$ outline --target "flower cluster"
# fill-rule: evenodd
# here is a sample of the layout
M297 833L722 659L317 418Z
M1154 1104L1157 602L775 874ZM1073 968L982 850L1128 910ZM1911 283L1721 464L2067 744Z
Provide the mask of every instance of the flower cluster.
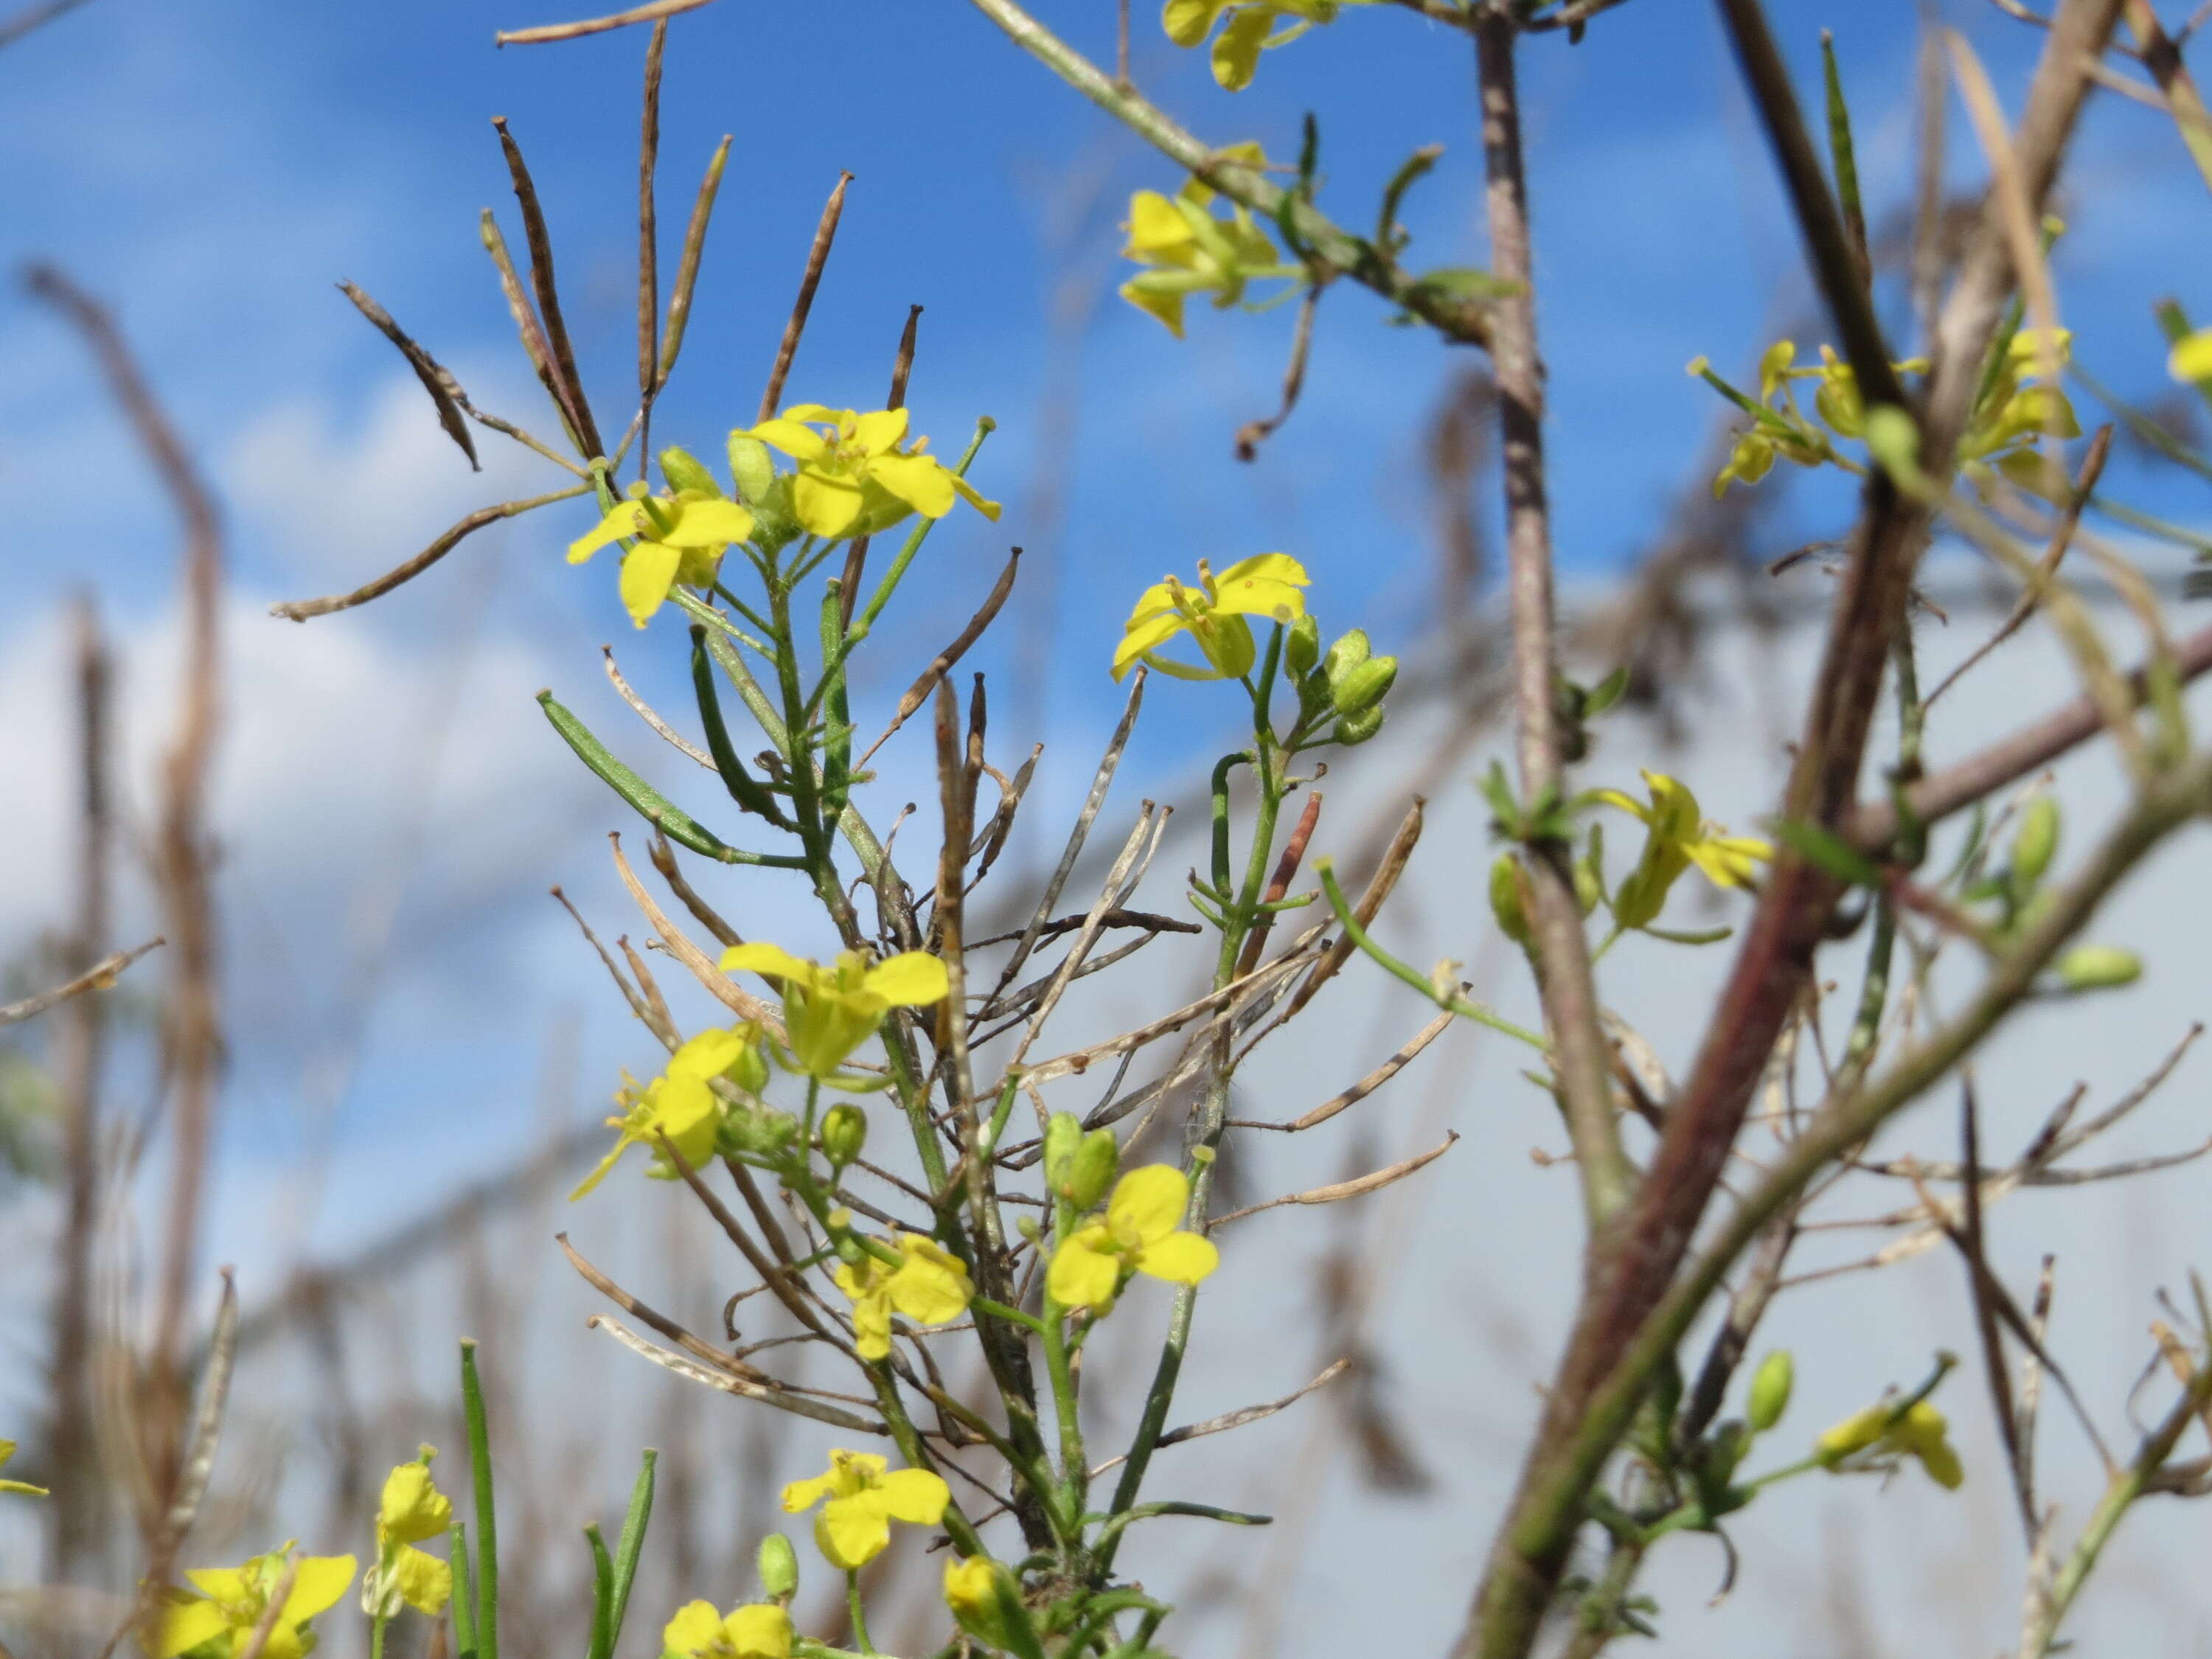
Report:
M1203 44L1218 24L1224 26L1210 52L1212 71L1218 83L1229 91L1242 91L1253 80L1260 52L1290 43L1315 26L1332 22L1344 6L1377 3L1379 0L1165 0L1162 26L1174 44L1188 49Z
M1120 296L1182 337L1184 302L1191 295L1209 294L1217 310L1239 304L1249 282L1297 276L1301 267L1282 262L1272 240L1242 204L1227 202L1224 213L1214 210L1215 191L1194 177L1173 198L1146 189L1132 195L1123 257L1147 267L1121 284ZM1260 146L1247 143L1221 151L1223 160L1256 169L1267 165Z
M1730 836L1724 828L1705 819L1696 798L1688 787L1670 776L1645 770L1643 775L1649 797L1648 804L1612 788L1595 791L1593 799L1631 814L1646 827L1646 840L1637 866L1613 892L1609 900L1616 922L1625 929L1645 928L1657 918L1675 881L1693 864L1717 888L1748 889L1755 884L1758 866L1771 858L1771 849L1763 840Z

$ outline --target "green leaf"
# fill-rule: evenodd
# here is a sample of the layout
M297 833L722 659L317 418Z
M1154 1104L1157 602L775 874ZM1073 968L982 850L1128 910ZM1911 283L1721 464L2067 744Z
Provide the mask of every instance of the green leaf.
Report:
M1812 864L1851 885L1873 889L1881 887L1884 878L1880 866L1834 833L1820 826L1802 821L1775 820L1767 826L1777 839L1793 848Z

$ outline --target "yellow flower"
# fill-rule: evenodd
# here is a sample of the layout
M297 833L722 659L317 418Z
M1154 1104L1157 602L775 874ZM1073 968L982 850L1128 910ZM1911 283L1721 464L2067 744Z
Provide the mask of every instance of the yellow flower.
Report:
M0 1478L0 1492L9 1492L42 1497L49 1495L47 1489L24 1482ZM9 1439L0 1439L0 1467L3 1467L12 1457L16 1449L17 1443Z
M684 490L668 497L626 499L607 513L597 527L569 545L568 562L584 563L599 549L621 539L635 538L622 561L620 595L636 627L643 629L679 579L701 586L711 584L720 557L728 544L750 538L755 526L752 514L743 505L698 490Z
M1215 1271L1219 1260L1217 1246L1199 1233L1178 1230L1190 1197L1188 1182L1179 1170L1159 1164L1130 1171L1115 1184L1103 1218L1082 1226L1058 1245L1048 1273L1048 1291L1054 1299L1070 1307L1107 1308L1113 1303L1126 1276L1133 1271L1181 1285L1195 1285Z
M1023 1609L1018 1586L1006 1568L990 1557L980 1555L957 1559L947 1558L943 1574L943 1596L961 1627L996 1651L1039 1652L1038 1639Z
M817 1079L832 1079L846 1059L878 1028L885 1013L893 1006L926 1006L943 1000L950 991L949 977L942 962L923 951L902 952L872 966L860 952L842 952L827 968L764 943L732 946L720 960L723 973L748 970L781 980L788 1046L798 1071Z
M1149 190L1133 194L1123 257L1149 267L1127 281L1118 291L1126 301L1161 321L1179 338L1182 337L1184 299L1195 293L1211 293L1217 310L1240 301L1249 280L1298 276L1299 266L1282 264L1273 244L1242 204L1229 204L1226 218L1209 210L1214 191L1194 177L1174 199ZM1244 143L1226 148L1221 156L1255 168L1265 166L1265 155L1256 143Z
M683 1607L663 1629L663 1652L683 1656L687 1659L790 1659L793 1640L793 1624L782 1606L763 1603L740 1605L724 1616L705 1600L696 1600Z
M826 1498L815 1526L817 1546L833 1565L848 1571L862 1566L887 1547L890 1521L933 1526L940 1522L950 1502L949 1488L939 1476L926 1470L903 1469L887 1473L887 1460L879 1455L832 1449L830 1468L822 1476L787 1485L781 1503L786 1514L800 1514Z
M1963 1483L1963 1469L1957 1455L1948 1441L1946 1419L1937 1408L1923 1399L1898 1415L1893 1407L1879 1405L1863 1410L1822 1433L1816 1442L1815 1453L1823 1466L1833 1469L1855 1455L1865 1451L1910 1456L1918 1461L1930 1478L1946 1489L1955 1489Z
M247 1650L289 1562L292 1544L289 1542L279 1550L252 1558L238 1569L187 1571L195 1591L167 1589L151 1651L155 1659L172 1659L204 1645L210 1655L235 1659ZM353 1555L300 1559L295 1580L261 1651L266 1659L301 1659L315 1644L307 1621L338 1602L353 1578L356 1563Z
M1762 840L1729 836L1723 827L1704 821L1694 793L1674 778L1646 770L1642 773L1651 799L1648 806L1614 789L1597 790L1595 799L1631 813L1647 826L1647 838L1638 868L1624 879L1612 899L1615 920L1625 928L1642 928L1656 918L1674 881L1693 863L1719 888L1748 888L1753 884L1758 863L1771 858L1771 849Z
M2168 360L2168 373L2172 379L2179 382L2192 383L2212 378L2212 328L2197 330L2173 344Z
M1252 80L1260 52L1289 43L1314 25L1333 21L1341 5L1372 3L1374 0L1167 0L1163 12L1163 27L1176 45L1189 48L1202 43L1225 13L1229 21L1210 53L1212 70L1218 84L1231 91L1243 90Z
M994 1605L998 1577L997 1564L987 1555L947 1559L943 1573L943 1592L948 1606L963 1620L978 1616Z
M728 1074L741 1086L755 1091L765 1079L758 1056L759 1028L748 1024L729 1030L710 1029L688 1040L672 1054L665 1072L640 1091L632 1086L623 1092L629 1107L623 1115L607 1119L607 1125L620 1131L616 1145L570 1195L572 1202L594 1189L632 1144L645 1144L654 1148L657 1176L673 1179L677 1173L658 1146L664 1137L695 1168L712 1153L726 1109L711 1088L711 1079Z
M857 1348L863 1359L879 1360L889 1355L891 1316L894 1310L921 1325L941 1325L955 1320L965 1311L974 1294L973 1285L960 1260L926 1237L903 1232L896 1240L902 1259L896 1266L867 1255L858 1267L840 1264L834 1275L836 1285L854 1301Z
M995 522L1001 510L925 450L926 438L902 449L909 418L906 409L860 413L808 404L791 406L781 416L743 431L799 463L792 489L793 514L805 529L825 538L876 533L916 511L932 520L946 515L958 496Z
M1113 659L1112 675L1118 681L1139 661L1181 679L1203 680L1239 677L1249 671L1257 655L1246 616L1256 616L1281 623L1292 623L1305 614L1302 590L1310 580L1297 562L1284 554L1272 552L1241 561L1215 577L1206 561L1199 562L1199 586L1188 586L1171 575L1145 591L1133 610ZM1203 668L1157 655L1158 648L1179 633L1188 633L1207 660Z
M453 1522L452 1504L432 1483L428 1464L434 1449L424 1446L420 1459L393 1468L383 1487L376 1523L378 1564L364 1578L363 1601L366 1610L391 1616L404 1604L434 1617L443 1610L453 1593L452 1565L414 1546L447 1534Z

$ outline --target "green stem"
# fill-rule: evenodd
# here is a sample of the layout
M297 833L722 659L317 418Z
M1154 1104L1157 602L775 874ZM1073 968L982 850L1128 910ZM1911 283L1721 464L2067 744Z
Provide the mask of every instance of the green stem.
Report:
M1334 912L1356 947L1393 975L1426 996L1436 1006L1523 1042L1539 1052L1549 1054L1548 1044L1540 1034L1517 1025L1456 994L1443 994L1431 980L1377 945L1361 926L1335 875L1331 861L1325 859L1316 864L1316 874Z
M865 1656L873 1656L876 1652L866 1631L858 1570L848 1569L848 1601L850 1623L860 1653Z

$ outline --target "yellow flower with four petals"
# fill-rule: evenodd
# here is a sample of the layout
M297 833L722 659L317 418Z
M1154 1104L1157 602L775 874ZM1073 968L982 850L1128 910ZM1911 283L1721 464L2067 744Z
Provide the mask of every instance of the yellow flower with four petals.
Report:
M909 417L905 408L863 413L807 404L791 406L780 416L743 432L799 463L792 486L792 512L802 527L816 535L830 538L876 533L915 511L933 520L949 514L957 496L995 522L1001 510L925 450L926 438L902 448Z
M663 1634L663 1651L689 1659L791 1659L794 1628L785 1607L771 1603L741 1604L725 1616L703 1599L687 1603L665 1625Z
M453 1523L452 1504L433 1483L428 1463L435 1450L424 1445L420 1459L393 1468L383 1487L376 1523L378 1564L364 1578L364 1606L372 1613L395 1614L403 1604L434 1617L445 1608L453 1589L452 1566L416 1546L446 1534Z
M888 1472L887 1460L879 1455L833 1449L830 1469L823 1475L787 1485L781 1494L781 1507L787 1514L800 1514L821 1502L823 1507L814 1525L817 1542L825 1558L841 1570L852 1571L867 1564L888 1545L890 1522L932 1526L939 1523L951 1500L946 1483L934 1473L912 1468Z
M864 1359L883 1360L890 1352L891 1316L894 1310L924 1326L941 1325L959 1318L974 1296L974 1285L959 1259L925 1236L902 1232L896 1240L901 1259L896 1265L866 1255L858 1267L841 1263L834 1275L836 1285L853 1300L857 1351Z
M1749 888L1754 884L1759 863L1771 859L1771 850L1763 840L1729 836L1724 828L1705 821L1694 793L1674 778L1645 770L1642 773L1650 799L1648 805L1613 788L1595 791L1595 799L1632 814L1647 826L1646 842L1637 868L1622 882L1612 897L1615 921L1624 928L1643 928L1656 918L1674 881L1693 863L1719 888Z
M597 550L621 539L635 539L621 566L619 593L636 627L644 628L679 579L702 586L712 583L720 556L729 544L748 539L754 531L754 516L743 505L698 490L684 490L668 497L633 496L617 504L592 532L571 544L567 556L570 563L586 562Z
M1180 1230L1189 1198L1189 1183L1179 1169L1159 1164L1129 1171L1115 1185L1103 1218L1079 1227L1058 1245L1047 1274L1048 1294L1065 1306L1109 1309L1127 1275L1133 1272L1180 1285L1194 1285L1212 1273L1220 1261L1217 1246L1199 1233Z
M1139 661L1177 678L1200 680L1237 678L1249 672L1257 656L1248 616L1289 625L1305 615L1303 590L1310 580L1298 562L1279 552L1242 560L1216 576L1206 561L1200 561L1198 586L1187 586L1172 575L1144 592L1132 611L1113 660L1112 675L1118 681ZM1179 634L1188 634L1207 661L1203 668L1160 656L1158 649Z
M260 1650L264 1659L301 1659L315 1644L307 1621L335 1605L343 1595L356 1572L354 1556L291 1559L292 1542L277 1550L250 1559L239 1568L189 1570L185 1574L194 1590L166 1589L151 1650L155 1659L172 1659L203 1648L209 1655L234 1659L247 1651L289 1565L297 1568L290 1588Z
M1893 1406L1879 1405L1862 1410L1819 1436L1814 1450L1823 1466L1833 1469L1850 1456L1865 1451L1906 1455L1917 1460L1933 1480L1948 1490L1957 1488L1964 1480L1963 1467L1948 1440L1948 1423L1942 1412L1924 1399L1916 1402L1899 1415Z
M615 1146L570 1195L572 1201L588 1194L601 1182L631 1145L644 1144L653 1149L657 1177L672 1180L678 1175L659 1147L664 1138L695 1168L712 1154L726 1109L711 1087L713 1079L727 1075L740 1086L755 1092L766 1079L757 1051L762 1034L758 1027L748 1024L728 1030L711 1029L691 1037L672 1054L665 1072L640 1091L633 1087L623 1091L629 1106L623 1115L605 1120L620 1132Z
M847 1058L878 1029L892 1006L926 1006L945 1000L951 985L944 963L924 951L905 951L873 964L860 952L846 951L827 967L767 944L747 944L731 947L720 960L722 972L751 971L781 981L788 1048L798 1071L823 1080L835 1078Z
M1242 204L1228 203L1226 217L1212 210L1214 191L1194 177L1174 198L1150 190L1133 193L1122 257L1148 267L1126 281L1118 291L1125 301L1164 324L1178 339L1184 336L1184 301L1193 294L1211 294L1217 310L1238 303L1249 281L1299 276L1300 266L1284 264L1272 241ZM1249 142L1220 151L1221 158L1258 169L1267 164L1261 147Z

